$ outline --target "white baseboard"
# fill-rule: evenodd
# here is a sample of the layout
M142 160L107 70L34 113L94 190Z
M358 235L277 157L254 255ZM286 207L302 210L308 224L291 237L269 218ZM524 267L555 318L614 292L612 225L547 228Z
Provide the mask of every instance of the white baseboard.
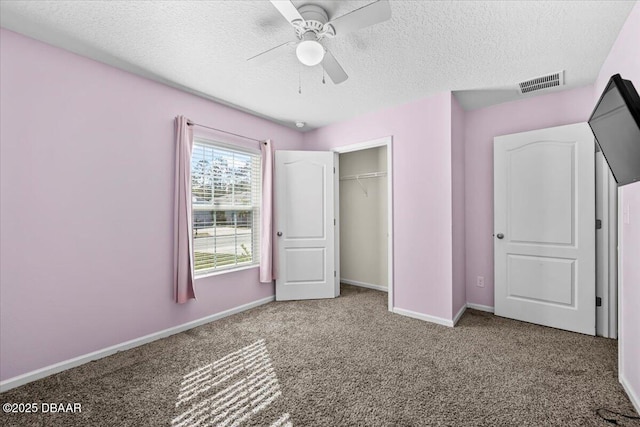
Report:
M635 409L638 414L640 414L640 400L621 373L619 376L619 381L623 387L626 393Z
M394 306L393 312L397 314L417 319L437 324L450 327L454 327L454 321L434 316L427 315L395 307Z
M479 304L467 303L466 306L467 308L474 309L487 312L494 313L494 307L490 306L481 305Z
M385 286L378 285L347 279L342 279L341 277L340 282L342 283L355 286L363 287L372 289L385 292L388 292L388 288Z
M467 304L463 305L453 319L453 325L455 326L459 320L460 318L464 313L467 307L466 305Z
M193 321L144 336L64 361L11 378L0 382L0 392L4 392L11 389L51 375L116 353L143 345L156 340L170 336L211 322L274 301L275 296L271 296L239 306Z

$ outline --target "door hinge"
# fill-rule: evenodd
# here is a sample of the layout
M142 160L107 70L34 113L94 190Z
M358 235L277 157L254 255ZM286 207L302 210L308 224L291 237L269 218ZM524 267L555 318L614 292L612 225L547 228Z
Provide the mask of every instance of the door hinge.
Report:
M601 229L602 227L602 220L598 219L596 219L596 229Z
M335 167L333 167L333 172L335 175L336 169L335 171Z
M334 269L334 277L338 276L337 275L336 271Z
M334 217L333 223L335 227L336 224L336 219Z
M596 307L598 307L602 306L602 298L600 297L596 297Z

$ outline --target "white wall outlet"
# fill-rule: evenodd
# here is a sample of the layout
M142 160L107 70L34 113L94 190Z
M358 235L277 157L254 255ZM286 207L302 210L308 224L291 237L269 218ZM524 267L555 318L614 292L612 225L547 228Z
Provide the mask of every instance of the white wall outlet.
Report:
M485 283L484 278L483 276L477 276L477 281L476 286L479 287L483 288L485 287Z

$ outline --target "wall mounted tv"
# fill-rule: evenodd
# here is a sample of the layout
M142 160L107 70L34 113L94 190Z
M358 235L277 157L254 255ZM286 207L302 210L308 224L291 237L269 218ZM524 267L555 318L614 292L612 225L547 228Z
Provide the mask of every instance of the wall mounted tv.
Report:
M613 175L619 187L633 182L640 181L640 98L631 81L622 79L620 75L616 74L611 77L588 122Z

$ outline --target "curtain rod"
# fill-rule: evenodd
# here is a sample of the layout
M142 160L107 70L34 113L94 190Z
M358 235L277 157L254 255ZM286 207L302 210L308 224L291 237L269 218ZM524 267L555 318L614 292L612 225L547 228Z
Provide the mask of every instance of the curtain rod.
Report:
M190 126L197 126L213 130L238 137L253 141L260 143L265 143L266 145L266 142L256 139L242 135L230 132L216 128L208 126L203 125L192 121L188 121L187 124Z

